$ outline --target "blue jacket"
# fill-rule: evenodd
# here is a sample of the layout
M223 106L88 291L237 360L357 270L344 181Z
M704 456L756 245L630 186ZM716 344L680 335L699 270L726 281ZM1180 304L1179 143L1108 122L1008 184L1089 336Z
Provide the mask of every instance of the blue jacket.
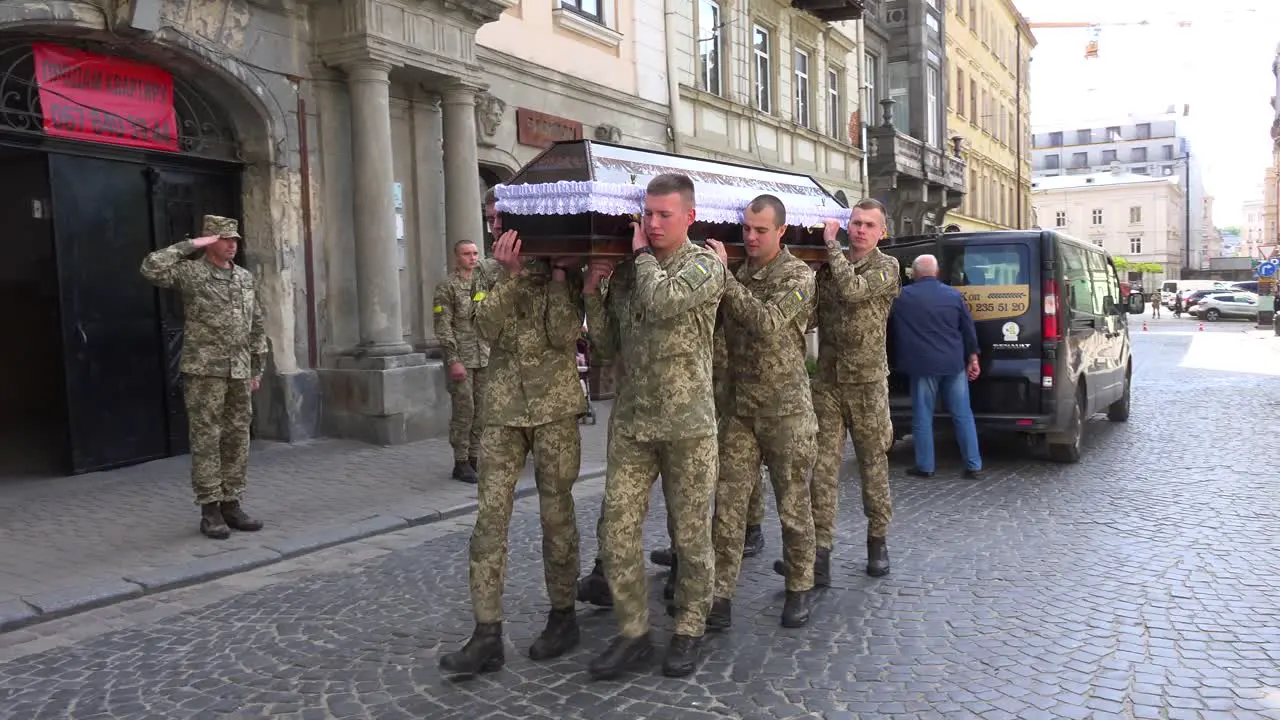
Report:
M959 291L931 277L918 279L903 288L893 307L889 320L895 370L909 376L933 376L958 374L965 370L969 356L978 353L977 337L971 314Z

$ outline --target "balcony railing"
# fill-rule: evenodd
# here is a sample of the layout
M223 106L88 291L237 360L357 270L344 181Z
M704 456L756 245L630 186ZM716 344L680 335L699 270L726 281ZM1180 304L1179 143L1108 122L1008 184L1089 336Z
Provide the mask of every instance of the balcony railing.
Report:
M877 126L868 127L869 149L869 169L873 175L882 176L894 174L917 178L945 186L950 190L961 193L965 192L967 163L959 156L959 148L955 146L953 154L928 145L914 137L898 131L892 124L892 100L885 100L880 102L884 109L883 123Z
M862 18L864 11L864 0L792 0L792 7L801 11L806 12L825 22L833 22L855 20Z

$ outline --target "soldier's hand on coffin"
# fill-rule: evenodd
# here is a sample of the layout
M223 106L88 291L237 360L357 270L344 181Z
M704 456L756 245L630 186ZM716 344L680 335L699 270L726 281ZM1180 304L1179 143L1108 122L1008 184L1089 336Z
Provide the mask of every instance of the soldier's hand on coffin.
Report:
M728 263L728 257L724 245L720 241L709 238L705 242L707 247L715 253L723 264L727 267Z
M641 224L636 222L632 222L631 226L633 230L632 247L633 252L637 251L642 248L650 246Z
M823 235L824 243L829 246L838 242L838 234L840 230L840 225L838 220L828 218L824 222Z
M515 230L508 230L501 235L494 245L493 249L494 259L512 275L523 275L524 269L520 256L521 243Z
M451 381L460 382L466 379L467 373L465 366L460 362L454 362L449 365L448 374Z
M255 377L250 379L250 386L251 392L257 392L260 387L260 378Z
M218 242L221 238L215 235L210 236L205 236L192 239L191 242L195 248L203 248Z
M583 289L586 294L594 294L598 289L601 281L612 274L614 267L614 260L599 258L591 261L585 281Z

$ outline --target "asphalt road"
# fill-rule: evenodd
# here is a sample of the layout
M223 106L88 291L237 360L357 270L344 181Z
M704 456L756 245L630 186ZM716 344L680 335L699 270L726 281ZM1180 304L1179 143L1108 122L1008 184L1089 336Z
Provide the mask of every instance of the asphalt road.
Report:
M507 601L507 668L470 682L445 679L435 666L438 655L464 640L471 626L466 580L468 518L357 543L239 577L134 601L41 626L39 638L0 646L0 719L363 718L569 719L706 718L1280 718L1280 472L1275 469L1276 442L1263 439L1280 425L1280 345L1231 325L1208 329L1162 321L1150 333L1137 332L1133 418L1123 425L1098 417L1089 424L1083 461L1067 467L1026 455L1016 444L985 441L987 477L966 481L946 438L937 478L908 478L909 442L894 451L895 516L890 538L893 574L878 581L863 575L865 526L856 484L846 484L841 499L841 540L833 561L837 584L823 593L811 625L798 631L780 628L781 584L770 568L780 546L771 506L766 553L745 562L731 631L711 638L700 670L688 680L665 679L657 669L609 683L591 683L584 667L615 632L611 615L580 606L584 644L561 660L536 665L524 655L546 612L535 500L519 501L513 521ZM584 567L591 563L600 485L596 480L579 488ZM661 574L653 568L652 607L660 641L671 630L660 601ZM658 494L646 531L650 548L666 543Z

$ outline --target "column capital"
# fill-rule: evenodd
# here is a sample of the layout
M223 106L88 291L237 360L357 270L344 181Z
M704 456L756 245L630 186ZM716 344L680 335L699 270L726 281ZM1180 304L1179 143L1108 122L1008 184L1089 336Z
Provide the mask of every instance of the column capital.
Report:
M392 63L377 58L365 58L344 62L341 66L345 73L349 82L376 82L389 84L389 73L394 67Z
M446 105L474 105L477 94L487 89L487 85L462 81L457 81L441 87L439 91L442 103Z

